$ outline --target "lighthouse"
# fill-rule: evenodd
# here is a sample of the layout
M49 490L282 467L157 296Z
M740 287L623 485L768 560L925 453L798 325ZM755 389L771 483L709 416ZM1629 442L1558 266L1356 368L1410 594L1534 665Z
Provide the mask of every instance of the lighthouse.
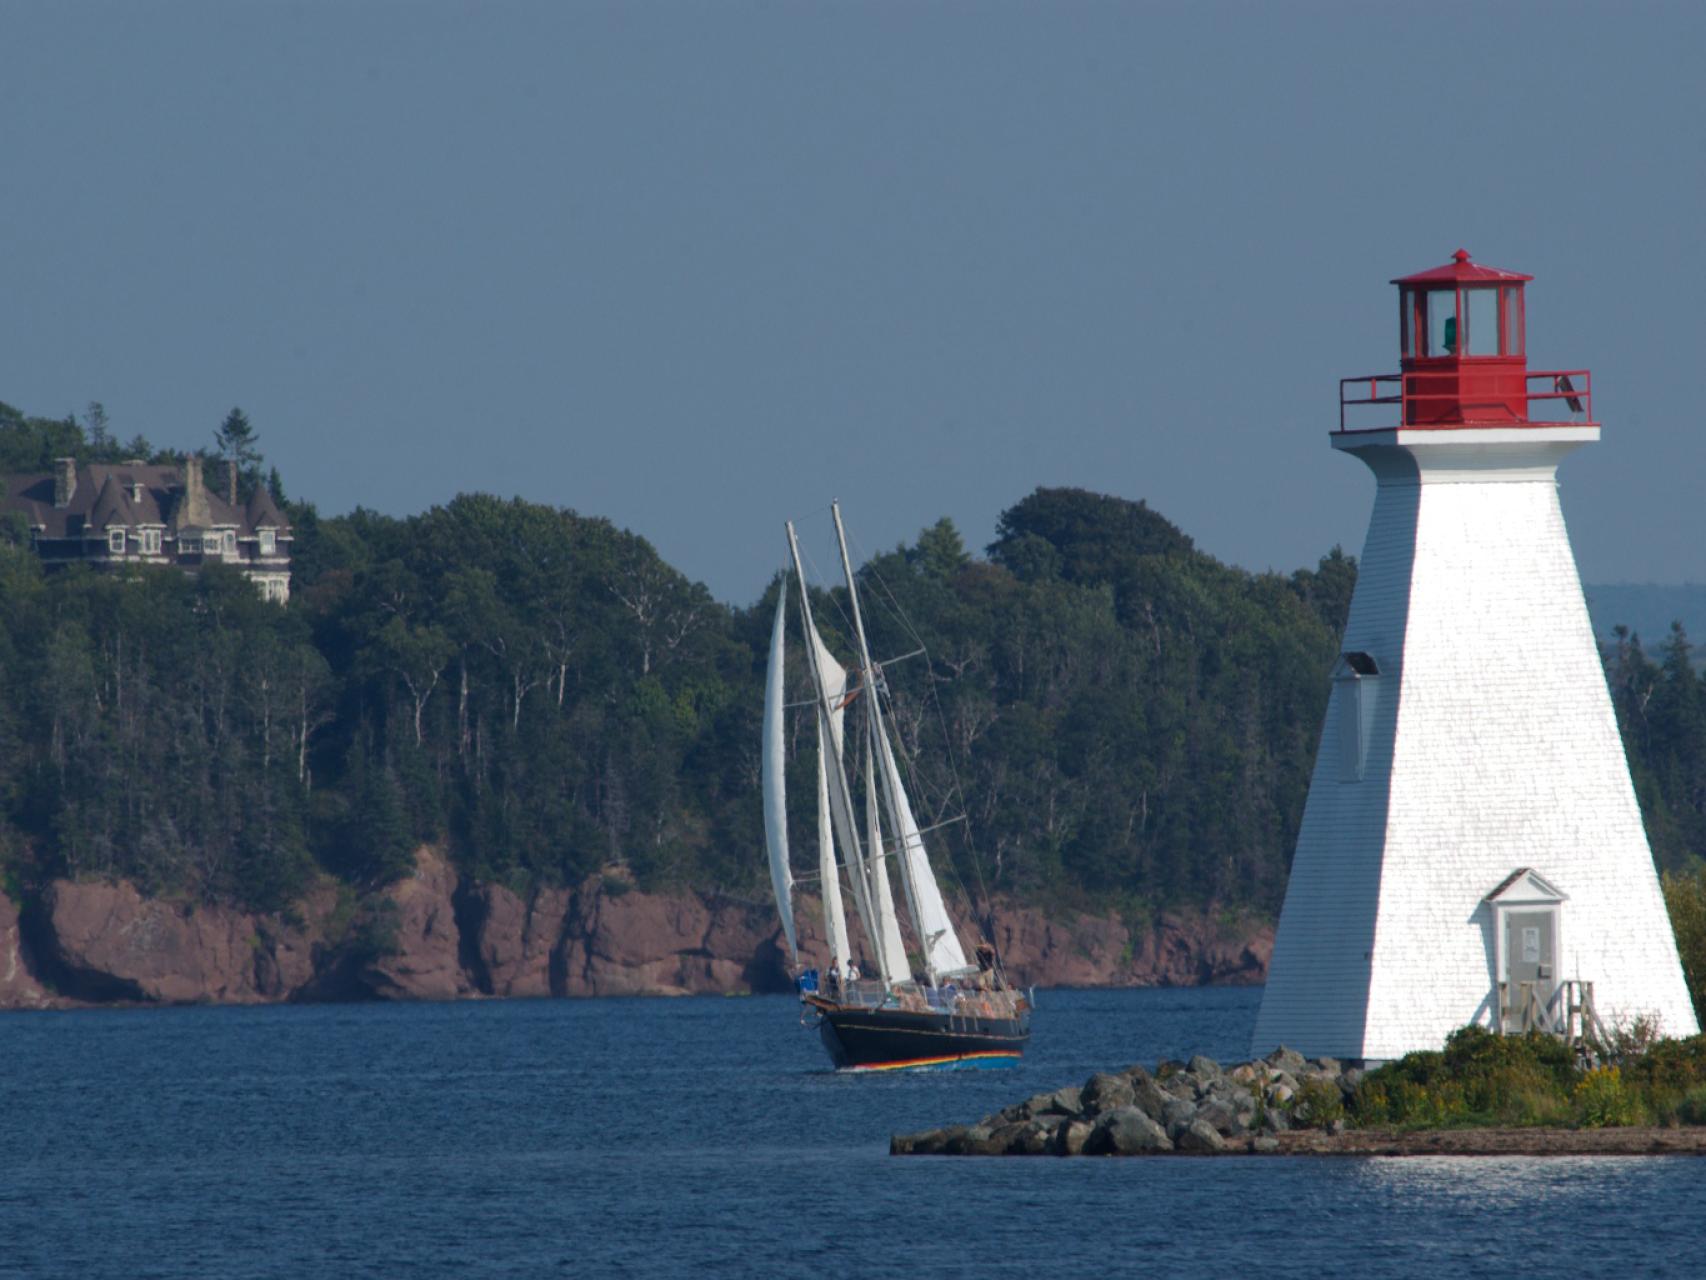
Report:
M1526 288L1533 277L1477 264L1461 249L1447 265L1398 279L1400 372L1341 381L1340 421L1330 445L1364 463L1376 477L1375 497L1254 1037L1258 1053L1283 1043L1307 1054L1375 1062L1441 1046L1451 1030L1472 1022L1503 1032L1573 1029L1592 1008L1605 1026L1648 1016L1669 1036L1697 1030L1562 515L1555 472L1566 456L1600 438L1587 370L1532 372L1526 360Z

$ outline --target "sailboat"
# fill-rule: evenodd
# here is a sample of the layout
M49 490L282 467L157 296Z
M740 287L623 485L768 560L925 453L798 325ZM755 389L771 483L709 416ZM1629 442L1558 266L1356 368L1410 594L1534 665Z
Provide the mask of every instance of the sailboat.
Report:
M1008 983L992 942L979 939L969 962L939 886L893 748L892 713L881 667L871 656L839 506L831 505L857 653L850 672L832 653L815 626L795 526L785 526L811 694L808 704L815 725L817 865L816 874L829 959L827 971L801 963L793 897L795 884L789 846L785 760L785 641L789 580L784 573L772 630L763 721L762 788L769 868L802 1008L802 1022L816 1027L834 1065L841 1070L945 1069L1010 1066L1019 1059L1029 1038L1032 1000ZM851 944L845 902L850 897L863 937L857 959ZM900 921L903 906L911 930L911 951ZM897 877L903 890L898 901L892 884Z

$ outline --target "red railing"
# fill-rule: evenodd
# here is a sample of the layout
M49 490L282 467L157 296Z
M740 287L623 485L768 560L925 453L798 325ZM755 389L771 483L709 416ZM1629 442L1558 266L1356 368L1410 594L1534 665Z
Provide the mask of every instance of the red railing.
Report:
M1462 392L1417 392L1412 385L1420 379L1436 385L1442 375L1437 370L1345 378L1340 381L1340 433L1351 429L1346 424L1347 407L1391 404L1400 406L1399 423L1383 427L1360 427L1355 430L1382 430L1408 423L1411 403L1423 406L1430 402L1461 402L1465 397ZM1533 419L1531 412L1525 412L1523 423L1510 425L1547 425L1593 423L1591 371L1583 370L1525 372L1525 389L1522 398L1528 406L1537 401L1562 401L1570 416L1542 421ZM1499 425L1495 422L1468 421L1461 424L1445 423L1427 423L1431 427ZM1367 388L1368 396L1354 396L1346 393L1352 388ZM1549 389L1535 391L1533 385L1538 379L1550 383ZM1383 386L1392 386L1394 391L1382 395Z

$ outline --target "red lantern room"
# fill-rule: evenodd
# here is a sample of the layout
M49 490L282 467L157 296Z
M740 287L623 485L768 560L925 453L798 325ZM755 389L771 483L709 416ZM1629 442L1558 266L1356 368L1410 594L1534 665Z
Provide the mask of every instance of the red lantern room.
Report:
M1391 281L1399 287L1401 373L1341 380L1341 430L1346 430L1345 407L1355 405L1398 404L1403 428L1444 428L1585 424L1591 421L1589 374L1585 371L1532 373L1527 368L1524 288L1531 276L1473 263L1467 251L1459 249L1448 264ZM1533 401L1547 402L1538 422L1530 413ZM1352 394L1366 388L1366 398Z

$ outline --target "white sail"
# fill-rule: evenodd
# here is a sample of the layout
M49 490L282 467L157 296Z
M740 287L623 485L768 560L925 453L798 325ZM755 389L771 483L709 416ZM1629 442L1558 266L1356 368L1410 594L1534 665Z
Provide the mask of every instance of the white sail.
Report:
M792 903L792 876L790 871L785 794L784 689L784 611L787 592L785 582L779 592L768 661L763 722L762 785L767 847L772 881L778 909L792 962L798 964L798 951Z
M865 755L866 775L866 820L867 842L875 887L876 908L885 956L893 957L894 980L909 979L910 974L887 868L887 858L882 856L883 844L879 823L876 795L876 777L872 769L872 757L868 742Z
M842 974L846 973L851 954L836 859L830 805L827 764L831 749L826 731L820 723L817 735L819 748L817 779L819 870L826 933L835 966Z
M906 871L905 880L911 894L915 921L921 933L926 965L932 978L967 967L966 958L936 881L886 734L879 727L878 736L886 795L889 799L891 825L897 832Z

